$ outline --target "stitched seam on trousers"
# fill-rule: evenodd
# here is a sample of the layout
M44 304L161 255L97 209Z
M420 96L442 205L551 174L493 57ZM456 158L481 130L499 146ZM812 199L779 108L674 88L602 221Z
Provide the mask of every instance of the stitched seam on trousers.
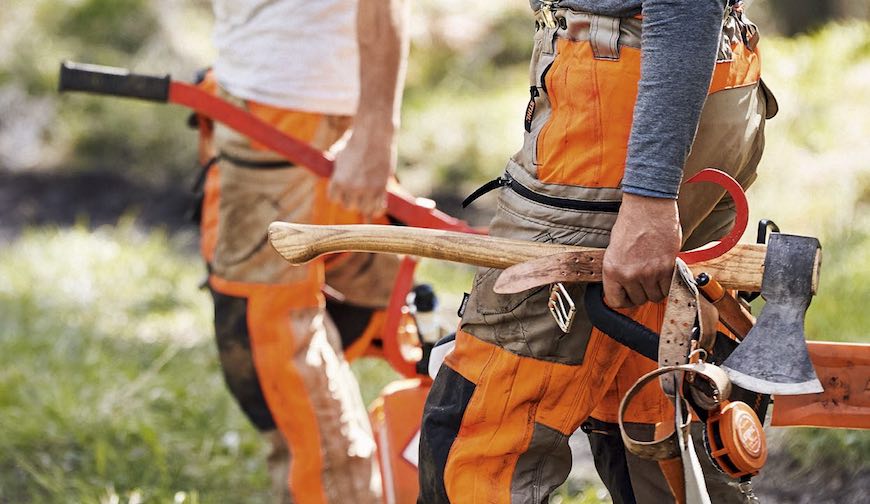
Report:
M587 387L587 383L591 375L590 371L583 374L581 385L577 388L578 392L572 397L571 407L565 412L558 428L559 432L564 432L569 423L570 423L571 413L576 410L581 396ZM595 362L595 358L602 348L604 341L598 341L591 355L584 355L584 362L581 366L587 363L591 364ZM595 409L593 404L591 409Z
M594 123L595 130L594 133L597 138L598 152L597 159L595 164L594 179L595 185L600 185L602 175L601 172L604 159L604 136L602 131L602 108L597 69L598 64L598 60L594 59L591 62L592 75L590 80L594 94L592 102L596 115L596 119Z
M547 458L548 451L539 459L532 482L532 489L535 503L540 501L542 485L541 483L545 461ZM552 378L552 366L547 366L547 375L541 389L541 392L536 405L532 423L533 430L536 422L537 412L537 407L546 395L548 389ZM551 445L549 450L552 450L556 448L558 444L558 436Z
M560 54L553 55L553 59L546 68L542 79L541 79L543 95L547 97L550 107L550 114L545 123L541 128L535 141L535 165L539 167L543 166L542 154L540 145L543 140L548 137L554 123L555 113L557 105L556 95L552 92L552 82L557 72L553 71L558 69L557 62L561 64ZM547 85L547 79L550 79L551 84Z
M569 143L569 132L570 122L563 119L564 127L562 133L563 152L567 152ZM562 89L569 89L568 82L568 77L572 71L571 60L566 60L564 64L565 68L562 73L564 76L564 81L562 84ZM562 155L560 158L558 165L559 179L564 179L564 173L567 169L566 164L566 156ZM576 109L573 105L572 101L570 98L566 100L566 104L569 108L571 118L575 115ZM552 180L552 179L557 170L553 169L548 175L548 179ZM556 108L554 105L553 110L553 114L556 114Z
M487 443L487 446L491 446L493 441L503 426L503 421L505 417L505 413L506 405L510 402L510 391L507 399L502 405L501 411L499 415L498 428L494 429ZM519 368L520 359L518 357L515 361L516 363L513 367L513 371L511 374L511 381L508 390L513 391L516 381ZM476 496L477 486L477 481L476 479L472 492L472 502L477 502Z
M620 50L618 41L620 34L620 22L615 22L615 29L611 29L611 37L609 43L609 48L611 53L611 57L607 59L614 61L618 61L620 57Z
M515 309L509 312L518 325L521 335L523 343L529 356L535 356L528 341L528 334L522 321L520 317L517 316L516 312L516 308L518 308L529 299L528 298L522 301Z
M475 400L475 397L481 389L485 389L488 387L481 387L480 383L486 382L490 372L490 366L499 349L493 345L487 362L481 371L479 383L476 384L475 390L469 402L469 406L463 416L463 420L468 411ZM475 478L470 492L471 494L470 502L477 502L476 495L479 483L479 479ZM452 453L454 447L467 429L465 427L464 422L460 422L461 427L453 446L450 451ZM499 415L498 424L500 428L504 417L504 407L509 401L509 397L503 404L501 412ZM499 429L494 429L485 445L490 446ZM511 376L512 380L508 390L512 390L516 377L516 371ZM448 454L447 464L449 467L450 454ZM486 344L492 345L490 342Z

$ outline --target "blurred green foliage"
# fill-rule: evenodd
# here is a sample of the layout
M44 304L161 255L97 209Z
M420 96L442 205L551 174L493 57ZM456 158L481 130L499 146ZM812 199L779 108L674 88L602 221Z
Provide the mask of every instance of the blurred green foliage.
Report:
M145 0L88 0L75 4L67 4L65 9L58 9L56 5L44 4L39 13L40 25L57 26L57 33L60 37L77 39L83 45L116 50L126 55L132 55L139 49L157 32L158 24L156 17L151 8L152 3Z
M25 101L38 102L46 100L54 104L45 118L24 117L17 120L38 120L44 125L41 136L20 140L37 144L45 152L37 167L81 170L110 169L122 171L133 178L169 183L191 177L195 158L195 135L185 126L186 112L174 107L160 107L128 100L73 94L60 96L57 92L57 77L61 60L70 60L130 68L145 73L164 73L181 65L191 76L197 65L174 45L154 2L149 0L6 0L0 20L0 39L5 48L0 53L0 95L17 90L25 91ZM208 18L208 11L200 10L200 15ZM13 128L11 121L0 126ZM179 16L185 12L177 8ZM13 152L5 154L14 158Z

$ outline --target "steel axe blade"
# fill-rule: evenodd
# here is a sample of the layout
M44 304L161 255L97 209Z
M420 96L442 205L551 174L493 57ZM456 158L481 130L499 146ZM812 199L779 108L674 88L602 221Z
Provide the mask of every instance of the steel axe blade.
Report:
M765 394L792 395L823 392L823 388L817 377L808 353L804 330L805 314L815 291L820 261L820 243L814 238L775 233L771 236L768 246L763 275L761 293L766 302L754 326L743 341L725 361L722 366L734 383L746 389Z

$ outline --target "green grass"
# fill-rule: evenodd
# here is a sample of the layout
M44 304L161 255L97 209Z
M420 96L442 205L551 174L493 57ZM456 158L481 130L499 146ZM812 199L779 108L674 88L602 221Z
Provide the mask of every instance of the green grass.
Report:
M170 237L158 230L147 235L124 223L90 232L83 226L72 229L33 229L5 248L0 265L0 503L119 502L267 502L268 477L265 471L265 448L224 387L212 338L210 298L199 286L206 272L192 252L191 236ZM399 377L382 360L365 358L353 363L366 403L370 403L387 383ZM431 262L422 268L424 278L439 272L442 279L453 278L444 293L453 299L469 272L468 268Z
M145 236L125 225L91 234L84 229L31 231L5 250L0 270L0 502L112 502L113 494L130 501L163 502L264 502L267 480L263 465L265 450L224 389L210 332L208 295L197 289L204 270L193 257L178 251L181 245L158 232Z

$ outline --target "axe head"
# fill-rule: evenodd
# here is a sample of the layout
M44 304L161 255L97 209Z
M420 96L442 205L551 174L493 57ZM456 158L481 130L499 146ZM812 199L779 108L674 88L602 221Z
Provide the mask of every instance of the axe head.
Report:
M732 382L746 389L763 394L792 395L823 392L823 388L817 377L808 353L804 330L805 314L814 293L817 280L820 257L820 243L814 238L775 233L771 235L765 260L761 293L766 302L753 328L722 365Z

